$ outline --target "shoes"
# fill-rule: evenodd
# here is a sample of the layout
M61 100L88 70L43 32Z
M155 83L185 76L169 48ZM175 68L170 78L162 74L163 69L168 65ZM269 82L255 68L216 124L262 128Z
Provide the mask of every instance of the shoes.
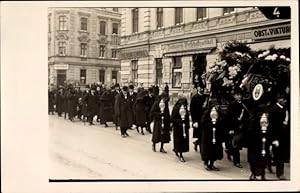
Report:
M181 162L185 162L185 160L182 156L180 157L179 158L179 159Z
M256 180L256 176L253 174L251 174L249 178L249 180L253 181Z
M90 127L92 125L96 125L93 123L89 123Z
M152 134L151 130L147 129L146 130L151 134Z
M103 124L106 126L104 127L108 127L107 123Z
M152 147L153 152L156 152L155 144L153 144Z
M125 138L127 136L125 134L121 134L121 137Z
M126 131L125 134L126 136L130 136L129 135Z
M280 180L286 180L285 176L281 175L276 177Z
M239 168L243 168L243 166L241 164L238 163L236 164L233 165Z
M197 146L198 146L197 142L193 142L194 146L194 149L197 153Z
M266 180L264 173L262 176L261 174L261 180L264 181Z
M221 169L214 167L216 166L211 166L211 169L215 171L219 171Z
M140 128L136 127L137 132L139 133L139 129Z
M161 147L160 152L164 153L168 153L162 148Z
M227 154L227 159L230 161L232 161L231 155L229 154Z
M268 165L267 168L270 173L273 173L272 166L270 165Z
M213 169L207 165L205 165L205 169L209 171L211 171Z
M179 157L178 152L176 152L173 148L173 151L177 157Z
M141 134L144 135L145 135L142 129Z

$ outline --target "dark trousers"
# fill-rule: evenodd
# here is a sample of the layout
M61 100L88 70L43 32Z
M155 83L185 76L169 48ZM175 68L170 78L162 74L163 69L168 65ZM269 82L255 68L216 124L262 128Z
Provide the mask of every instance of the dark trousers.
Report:
M278 177L284 174L284 162L283 155L284 153L282 149L280 148L274 147L273 150L274 156L273 160L274 158L274 163L276 167L276 174Z
M150 115L147 115L146 120L147 124L146 122L146 129L147 131L151 131L150 124Z
M121 127L121 135L123 135L127 133L128 128L124 127Z
M240 164L240 155L239 148L234 148L232 145L232 144L231 140L229 140L225 142L225 146L227 150L227 154L230 156L233 156L233 163L236 164Z
M88 121L91 125L93 123L93 119L95 115L93 114L91 115L89 115L88 117Z

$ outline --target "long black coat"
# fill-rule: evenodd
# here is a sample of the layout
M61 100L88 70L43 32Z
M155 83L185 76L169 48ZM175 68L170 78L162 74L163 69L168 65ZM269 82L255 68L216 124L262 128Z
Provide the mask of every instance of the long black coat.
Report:
M226 135L225 134L226 140L231 141L233 140L232 145L236 148L240 148L240 149L245 146L244 137L246 133L246 126L249 116L248 110L247 110L246 106L241 103L234 101L228 105L227 111L225 119L224 124ZM234 135L229 134L230 130L234 131Z
M290 129L289 125L284 125L283 122L285 121L287 108L281 108L276 104L275 104L270 108L269 113L269 123L270 123L268 128L270 133L270 136L272 141L277 140L279 141L279 145L278 147L274 147L274 151L276 151L275 162L279 161L280 162L284 162L285 160L289 160L289 145L290 147L289 141Z
M105 122L109 122L113 121L113 101L114 99L112 94L110 90L108 90L104 92L100 98L100 102L101 104L100 109L100 113L101 121Z
M199 95L198 93L192 97L190 107L190 111L193 124L194 123L198 122L198 128L194 128L193 126L193 138L201 138L200 135L201 132L200 131L201 127L200 126L201 119L205 109L204 110L203 105L206 99L206 95Z
M186 113L184 121L181 118L181 114L180 116L179 112L181 105L180 101L178 101L174 107L172 111L171 118L171 120L173 124L173 133L174 151L177 152L188 152L189 150L189 130L190 126L189 121L189 111L188 113L187 108L185 105ZM184 131L186 135L184 138L183 131L183 123L185 124Z
M56 109L58 114L59 114L60 116L63 111L63 92L62 90L58 92L56 96Z
M151 96L147 95L145 98L145 105L146 105L145 107L147 116L147 120L150 122L154 121L152 120L151 120L150 116L150 112L153 105L155 101L155 96Z
M165 102L165 108L163 113L161 113L159 106L160 99L159 101L159 99L155 101L151 109L150 114L151 119L155 120L154 121L154 125L152 137L152 142L155 143L161 142L164 143L169 143L170 141L170 114L168 104L168 102ZM162 127L162 116L164 117L163 121L164 125L164 127Z
M76 112L77 99L75 93L75 91L73 90L69 90L67 93L67 99L68 103L67 101L68 107L68 116L71 117L75 116Z
M132 108L130 108L132 119L131 117L132 123L132 124L136 124L135 116L134 107L135 102L137 97L137 93L135 92L131 93L133 94L128 93L130 103L130 107Z
M135 122L136 125L139 126L146 126L146 123L147 119L145 98L139 94L137 95L139 95L136 100L134 106Z
M86 108L88 116L93 116L97 114L98 112L98 97L95 92L93 96L90 92L86 97L86 102L87 108Z
M212 143L213 135L213 126L210 115L211 109L207 109L204 113L201 120L201 132L200 149L200 153L203 161L207 161L210 160L214 161L217 160L221 160L223 157L223 149L222 144L224 141L224 136L223 138L224 133L221 122L220 114L219 112L219 117L215 125L216 130L215 133L216 143L214 144Z
M54 92L49 90L48 93L48 111L50 112L54 112L55 97L55 96Z
M248 128L246 137L247 141L248 152L247 153L248 161L252 167L251 168L251 172L257 176L262 175L268 163L270 153L269 151L269 147L271 143L271 136L268 130L266 134L262 134L260 123L260 119L263 112L267 112L267 111L264 105L261 106L259 106L254 109L250 111L249 119L247 127ZM266 154L264 157L262 154L263 145L262 140L264 136L266 140L265 145Z
M123 93L121 93L116 96L115 107L115 114L119 121L119 126L122 128L129 128L132 126L133 122L132 110L131 103L129 95L127 93L127 97L126 99Z

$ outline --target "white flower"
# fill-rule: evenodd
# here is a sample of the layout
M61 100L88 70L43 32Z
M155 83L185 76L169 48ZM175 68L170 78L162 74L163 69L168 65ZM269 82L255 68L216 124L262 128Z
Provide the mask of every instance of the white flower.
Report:
M269 55L264 59L267 60L272 60L272 56L270 55Z
M281 54L280 59L286 59L286 58L283 54L282 56Z
M242 56L243 54L241 52L235 51L234 53L237 55Z
M272 61L275 61L277 59L278 55L277 54L273 54L272 57Z
M258 57L259 58L263 57L264 55L263 54L259 54Z
M291 58L286 58L286 62L287 60L289 63L290 59Z
M264 55L268 55L270 52L271 51L267 50L264 52Z

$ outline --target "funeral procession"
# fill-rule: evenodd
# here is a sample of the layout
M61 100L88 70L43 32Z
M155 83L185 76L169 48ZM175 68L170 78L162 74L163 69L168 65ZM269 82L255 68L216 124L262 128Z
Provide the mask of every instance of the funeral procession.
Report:
M50 7L48 11L48 99L50 179L170 179L262 181L267 180L290 180L291 134L291 61L291 23L289 7L130 7L124 8L110 7Z

